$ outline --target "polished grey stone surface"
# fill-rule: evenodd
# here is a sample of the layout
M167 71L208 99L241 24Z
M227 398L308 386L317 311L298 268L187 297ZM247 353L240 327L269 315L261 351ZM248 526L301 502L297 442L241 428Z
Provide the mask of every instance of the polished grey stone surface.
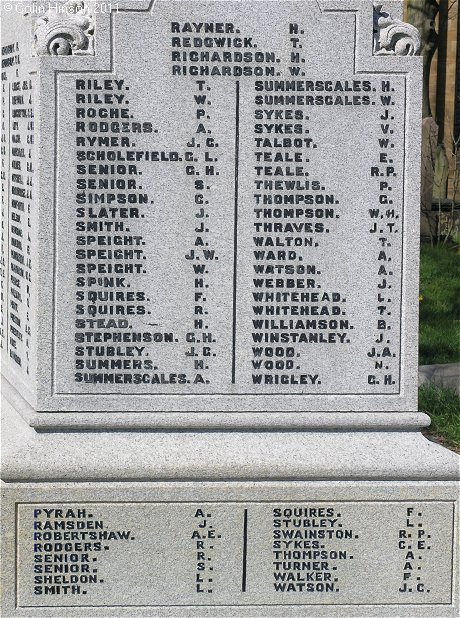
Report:
M417 430L428 422L425 414L400 415L399 424L383 427L376 414L333 416L328 427L303 426L302 431L231 429L207 432L194 428L173 431L166 429L89 428L36 431L25 422L27 404L14 399L15 406L4 399L5 427L3 434L3 505L5 589L5 616L433 616L452 617L458 610L458 540L459 456L425 439ZM9 566L17 555L18 571Z
M348 0L175 2L135 0L46 3L2 2L2 103L4 111L2 277L3 322L2 540L3 616L19 616L458 616L458 456L421 436L430 419L417 411L418 261L421 75L418 34L401 21L401 3Z
M148 3L119 1L110 15L89 2L82 16L5 13L5 43L20 31L23 60L18 70L31 78L36 121L31 230L22 218L22 237L14 230L15 253L6 260L6 279L26 262L21 301L12 299L14 284L5 302L23 306L33 327L29 333L11 306L5 321L5 374L38 412L152 411L175 412L411 411L416 409L416 379L421 59L404 53L417 43L418 34L398 20L401 6L394 2L373 11L372 2L168 2ZM59 38L59 28L79 33L71 55L52 55L69 49ZM24 102L10 96L8 107L23 112ZM27 229L30 240L30 268L24 256ZM6 72L8 85L14 86L13 65ZM4 187L16 189L14 173ZM27 122L21 140L27 142ZM16 136L11 125L8 140Z
M457 615L458 563L448 556L453 538L453 510L458 494L455 482L405 482L330 482L316 481L184 483L71 483L13 484L4 492L5 511L16 508L20 542L17 547L20 567L15 581L13 568L6 573L4 616L402 616L451 617ZM48 556L59 555L59 543L67 543L66 556L79 555L72 575L62 575L60 586L78 586L81 594L50 594L43 579ZM5 555L12 558L14 543L13 529L3 536ZM310 568L299 569L293 562L310 562ZM12 585L16 586L16 609L12 605ZM291 590L280 591L280 582L290 585Z
M384 426L377 415L355 415L342 421L336 416L328 426L319 426L319 419L295 431L289 431L284 427L236 429L230 425L209 431L195 426L183 427L181 431L150 426L136 431L127 425L109 428L89 426L84 430L75 431L70 427L59 427L51 431L37 431L28 425L17 409L27 409L27 404L13 406L6 398L3 403L5 423L2 434L3 478L8 481L114 481L189 479L198 482L202 480L321 479L430 480L456 480L459 475L459 456L425 439L418 430L429 423L425 414L402 415L398 424Z

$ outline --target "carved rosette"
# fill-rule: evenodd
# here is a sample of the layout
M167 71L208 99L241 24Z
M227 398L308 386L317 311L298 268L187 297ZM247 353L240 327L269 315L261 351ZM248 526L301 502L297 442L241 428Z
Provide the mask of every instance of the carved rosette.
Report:
M59 11L54 4L43 16L36 20L34 28L34 46L36 55L41 56L47 55L58 56L81 55L94 55L94 20L87 6L83 0L68 0L59 6Z
M392 18L389 14L382 10L382 4L376 4L374 7L374 36L373 55L386 55L409 56L418 55L421 44L421 38L417 29L413 26L400 20Z

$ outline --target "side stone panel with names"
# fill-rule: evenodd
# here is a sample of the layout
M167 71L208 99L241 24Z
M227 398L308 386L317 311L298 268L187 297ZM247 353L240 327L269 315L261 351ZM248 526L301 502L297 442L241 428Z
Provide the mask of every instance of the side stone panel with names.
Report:
M29 37L27 31L19 31L12 42L2 43L1 54L2 61L1 80L2 118L1 158L2 229L1 234L1 290L2 312L0 338L4 368L27 388L33 389L35 377L36 341L36 325L34 321L34 292L36 268L37 223L36 189L34 180L36 171L36 118L36 82Z

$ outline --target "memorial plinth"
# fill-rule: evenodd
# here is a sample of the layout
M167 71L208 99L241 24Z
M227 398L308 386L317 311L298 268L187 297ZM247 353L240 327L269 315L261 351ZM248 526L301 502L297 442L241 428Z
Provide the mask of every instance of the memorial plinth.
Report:
M354 0L253 1L233 2L121 0L117 2L67 1L2 4L2 185L3 560L4 616L456 616L458 611L458 457L420 435L430 418L417 411L418 255L421 109L421 66L418 31L402 21L401 3Z

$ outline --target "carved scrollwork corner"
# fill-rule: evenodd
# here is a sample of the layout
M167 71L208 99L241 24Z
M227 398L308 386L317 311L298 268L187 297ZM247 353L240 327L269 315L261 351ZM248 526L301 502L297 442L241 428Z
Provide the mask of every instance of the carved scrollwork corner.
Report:
M95 23L88 6L84 0L68 0L59 6L59 10L56 9L56 3L43 15L36 19L34 26L34 51L37 56L52 55L50 56L94 55L94 39Z
M377 56L382 55L410 56L419 55L421 44L421 38L417 28L398 19L394 19L388 13L382 10L382 3L377 3L373 5L373 54Z

